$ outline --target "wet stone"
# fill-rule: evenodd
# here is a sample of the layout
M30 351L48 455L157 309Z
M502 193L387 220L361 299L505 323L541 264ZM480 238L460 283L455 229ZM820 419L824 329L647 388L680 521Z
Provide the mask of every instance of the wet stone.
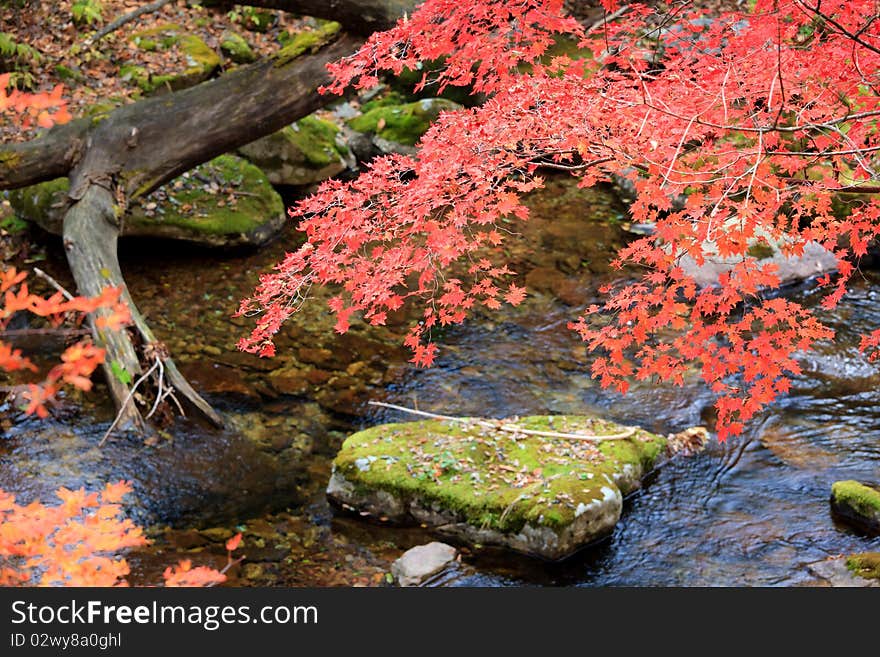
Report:
M642 476L665 454L666 439L637 428L630 429L593 416L533 416L514 420L518 427L532 431L596 435L623 434L622 438L595 443L500 431L477 424L430 421L380 425L349 436L336 457L327 491L328 498L343 508L368 516L404 524L422 524L439 534L451 536L467 544L495 545L549 559L561 559L610 533L621 516L623 495L639 488Z
M440 542L432 542L425 545L419 545L408 550L392 564L391 572L398 584L403 587L418 586L424 583L456 563L457 552L454 547Z

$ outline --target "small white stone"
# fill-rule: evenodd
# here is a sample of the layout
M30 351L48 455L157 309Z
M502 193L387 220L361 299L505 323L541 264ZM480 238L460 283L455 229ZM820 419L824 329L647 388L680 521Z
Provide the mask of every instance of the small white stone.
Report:
M408 550L392 564L391 573L401 586L418 586L435 574L439 573L456 560L457 552L454 547L440 542L432 542L428 544L417 546Z

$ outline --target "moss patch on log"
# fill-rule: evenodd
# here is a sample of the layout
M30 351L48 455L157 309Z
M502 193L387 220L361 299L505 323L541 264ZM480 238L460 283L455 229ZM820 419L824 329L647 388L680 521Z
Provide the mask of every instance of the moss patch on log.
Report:
M341 29L339 22L329 21L321 24L318 29L303 31L293 36L287 43L275 56L275 66L280 67L285 65L304 54L315 52L335 38Z

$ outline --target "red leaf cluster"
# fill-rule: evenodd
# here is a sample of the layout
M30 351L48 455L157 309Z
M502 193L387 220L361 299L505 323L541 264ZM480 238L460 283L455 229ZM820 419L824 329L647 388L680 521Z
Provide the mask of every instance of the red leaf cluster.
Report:
M69 317L81 321L85 314L101 311L95 321L98 327L117 331L131 320L128 307L121 298L121 288L106 288L99 296L92 298L79 297L67 298L59 291L46 298L31 293L26 282L26 274L11 267L0 272L0 337L15 313L26 312L47 319L51 325L57 327ZM68 385L86 391L90 390L92 385L90 376L104 360L104 350L94 346L88 338L68 347L61 356L61 362L50 370L40 385L29 384L26 396L29 402L25 410L27 414L35 413L40 417L46 417L48 412L44 404L54 397L63 386ZM19 350L0 340L0 369L9 371L22 370L37 371L37 366Z
M429 0L389 32L374 35L360 52L332 66L332 91L372 85L380 74L418 68L419 62L444 62L419 84L468 86L489 98L478 107L442 114L420 142L417 156L385 156L352 183L330 182L292 209L307 237L304 247L284 259L242 306L241 313L259 315L256 330L240 347L266 355L273 353L272 336L305 299L312 284L340 286L330 306L344 332L354 312L376 325L405 301L422 305L422 318L406 339L419 366L434 361L431 327L462 321L473 306L522 301L522 290L509 282L510 269L489 259L505 236L501 219L528 218L520 196L542 185L540 167L569 170L585 188L616 173L631 177L638 195L631 209L633 221L655 225L655 232L622 248L615 265L637 264L645 275L610 291L605 304L590 309L570 325L597 355L592 372L604 384L624 391L630 378L679 382L695 368L719 396L719 437L738 432L759 409L787 390L789 376L798 372L797 353L833 335L815 312L767 293L780 285L775 272L748 253L755 242L774 244L786 255L798 255L813 241L838 257L838 274L821 281L829 287L825 307L839 302L857 261L880 231L877 179L880 168L880 29L873 0L807 2L758 0L752 10L708 16L684 3L659 16L651 7L633 2L618 19L587 33L562 14L562 3L554 0ZM700 289L680 265L683 259L723 258L737 263L713 288ZM540 60L555 34L573 35L593 58ZM834 212L834 202L842 192L859 193L846 212ZM448 275L454 264L468 262L467 277ZM863 346L877 346L874 335Z
M149 545L141 529L128 519L121 516L121 499L132 490L130 482L107 483L102 491L87 493L85 489L71 490L60 488L57 493L60 503L51 507L35 501L27 505L16 504L15 497L0 490L0 586L127 586L126 578L130 571L126 560L118 555L119 551ZM228 564L221 572L205 566L194 567L189 559L166 569L163 576L166 587L212 586L226 580L225 572L233 563L232 552L240 546L241 533L227 541Z

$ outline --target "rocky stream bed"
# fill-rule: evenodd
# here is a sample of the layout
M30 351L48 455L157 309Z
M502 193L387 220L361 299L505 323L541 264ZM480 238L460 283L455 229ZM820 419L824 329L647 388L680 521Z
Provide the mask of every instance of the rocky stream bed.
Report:
M405 528L332 508L325 495L335 457L349 435L382 423L413 420L395 410L367 406L371 398L456 416L499 418L555 415L595 415L661 436L697 425L712 427L711 395L695 377L679 388L638 385L625 397L602 390L589 376L589 357L566 323L596 298L598 286L621 273L608 271L609 254L627 240L623 206L608 190L582 194L567 178L550 178L547 189L531 198L533 217L509 247L508 257L532 293L522 306L476 317L438 336L442 348L435 369L415 370L401 344L407 318L401 313L381 329L358 326L342 337L332 332L332 320L320 296L307 306L282 335L276 359L261 359L236 351L234 344L249 325L230 313L264 270L299 239L289 227L261 250L208 251L197 247L131 239L124 242L121 255L127 281L156 332L176 356L183 371L229 419L229 428L219 433L188 419L167 428L151 446L124 435L97 446L114 413L102 403L102 392L64 398L49 421L26 420L8 405L0 413L4 438L0 446L0 486L24 499L48 498L57 486L90 487L118 478L133 480L132 517L150 528L154 546L131 556L136 584L156 581L165 565L182 554L204 564L225 562L224 539L242 530L246 560L231 572L234 585L379 585L391 582L391 563L407 549L435 538L423 518ZM623 503L619 521L598 533L607 538L557 563L500 550L492 541L470 540L461 549L461 567L440 582L449 585L573 584L690 585L712 584L823 585L837 582L823 564L841 555L878 551L880 543L832 516L828 499L833 481L878 481L880 470L880 419L876 367L857 353L858 335L880 322L876 276L869 271L829 319L839 338L806 357L789 396L764 413L741 438L721 444L712 439L702 454L672 461L646 476L641 487L618 486L613 498ZM59 245L50 240L41 266L64 283L69 282ZM501 523L526 521L529 509L514 503ZM43 341L22 347L40 349L50 359L60 346ZM505 499L493 519L498 522L512 501ZM791 291L813 302L807 288ZM573 549L544 555L559 558Z

